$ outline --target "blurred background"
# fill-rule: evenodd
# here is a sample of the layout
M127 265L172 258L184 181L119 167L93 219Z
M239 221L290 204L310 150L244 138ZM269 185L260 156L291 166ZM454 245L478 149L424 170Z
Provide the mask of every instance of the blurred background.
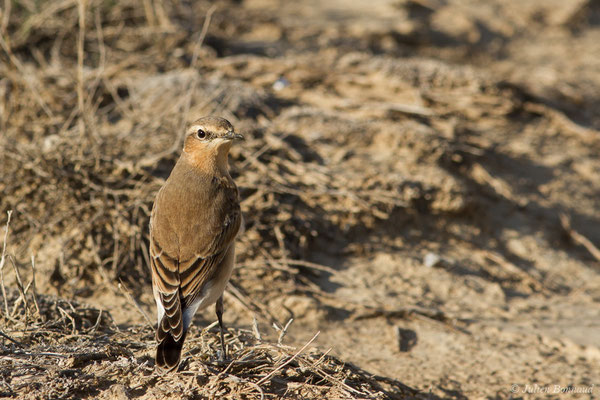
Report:
M148 221L153 199L179 156L186 124L205 114L227 117L249 140L233 148L229 163L241 193L247 232L238 241L238 266L225 297L225 320L232 329L250 329L255 318L266 339L276 339L282 327L293 318L285 340L299 346L321 331L313 345L363 369L422 391L433 398L526 398L525 385L589 387L599 383L600 273L600 2L593 0L461 0L279 1L275 0L207 1L5 0L0 8L0 235L3 239L1 330L25 341L27 324L39 317L46 323L63 314L35 315L32 293L80 303L111 316L112 329L140 328L131 335L152 335L144 314L154 323L147 245ZM215 319L211 309L198 317L194 335ZM148 395L129 388L128 398ZM570 398L593 398L588 394L569 394ZM24 293L35 272L35 285Z

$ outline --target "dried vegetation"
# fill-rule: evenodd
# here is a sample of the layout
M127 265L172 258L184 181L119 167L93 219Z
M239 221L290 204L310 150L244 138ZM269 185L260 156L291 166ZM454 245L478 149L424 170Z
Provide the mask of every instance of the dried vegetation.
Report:
M561 190L580 196L582 208L593 200L594 177L586 194L551 180L553 170L529 159L535 145L554 155L549 138L591 164L599 143L595 129L574 122L579 115L561 103L529 86L496 80L493 73L422 58L402 58L408 53L433 54L418 38L440 38L430 27L428 2L401 2L411 17L412 33L333 29L327 25L300 26L282 23L277 16L240 6L237 1L66 1L8 1L0 16L0 209L6 233L0 268L3 301L0 305L0 396L26 398L412 398L424 395L393 379L374 375L330 355L312 349L312 340L297 348L284 345L285 323L308 308L321 320L424 319L466 336L478 310L443 302L429 291L428 282L403 281L406 287L392 289L407 307L390 306L388 291L342 299L333 293L348 256L374 258L380 253L403 254L417 260L431 252L450 254L428 265L458 277L476 277L481 287L465 293L501 293L500 298L568 294L576 281L568 269L555 270L530 262L506 247L506 234L543 230L548 241L565 246L559 234L563 231L597 257L598 249L564 217L558 225L558 215L574 214L573 225L586 220L586 213L551 194ZM147 226L153 197L179 156L185 123L208 113L222 115L249 139L232 150L231 166L243 200L246 230L238 246L238 265L225 300L251 314L270 331L255 329L229 329L227 340L231 359L223 365L216 361L216 336L211 328L192 331L184 365L178 375L162 376L153 370L153 337L146 311L150 302L147 263ZM148 324L117 324L107 311L82 305L86 301L104 302L107 291L136 306ZM525 210L528 215L513 226L508 217ZM285 300L301 298L298 306Z

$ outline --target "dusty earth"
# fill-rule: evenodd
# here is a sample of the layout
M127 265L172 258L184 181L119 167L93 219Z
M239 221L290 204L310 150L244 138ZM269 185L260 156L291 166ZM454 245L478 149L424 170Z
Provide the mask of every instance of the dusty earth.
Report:
M600 4L594 0L502 0L240 1L196 2L152 0L65 2L6 1L1 9L0 98L0 210L4 247L0 268L0 396L12 398L308 398L588 399L600 397L600 124ZM248 136L247 142L233 149L230 163L242 196L247 228L238 245L238 266L225 297L229 361L217 362L218 338L211 309L199 316L188 340L180 373L164 376L154 371L152 327L155 313L147 264L147 224L153 197L176 161L186 123L206 113L222 115Z

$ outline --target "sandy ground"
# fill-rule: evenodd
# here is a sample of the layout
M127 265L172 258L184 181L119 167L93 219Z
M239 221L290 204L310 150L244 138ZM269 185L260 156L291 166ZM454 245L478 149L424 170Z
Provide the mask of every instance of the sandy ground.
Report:
M600 8L596 1L412 0L305 1L249 0L200 4L152 2L145 12L127 5L118 10L92 2L87 11L84 69L76 67L77 7L67 1L59 8L18 6L3 28L12 50L1 55L3 153L8 161L1 169L2 211L13 210L7 252L21 268L24 282L30 280L30 255L36 256L36 293L89 305L73 307L88 316L77 327L57 311L34 319L33 303L3 308L0 330L25 348L0 337L3 367L14 366L14 354L109 351L104 358L82 357L48 362L56 375L40 373L2 374L2 396L20 398L179 398L260 398L261 379L313 338L314 351L264 390L266 398L541 398L545 399L598 398L600 391L600 251L600 149ZM142 314L155 315L144 253L148 206L177 157L182 124L208 112L223 115L251 138L243 147L233 149L231 166L242 193L247 229L239 244L238 268L224 299L234 360L256 357L264 371L225 370L211 361L216 348L216 330L200 331L214 320L212 309L199 316L186 351L191 360L177 378L159 377L153 371L152 332ZM22 326L46 327L54 319L62 321L49 337L64 329L85 333L73 348L51 346ZM30 391L31 382L68 382L74 376L87 384L59 392ZM324 378L317 365L324 351L332 356L326 369L339 380ZM14 270L7 260L3 274L7 287L17 287ZM293 317L281 349L276 346L279 330ZM98 350L106 341L119 343L114 351ZM113 320L104 323L97 310L108 312ZM267 348L256 339L255 320ZM18 77L33 70L31 83ZM15 100L18 93L28 93L27 102ZM79 96L77 71L85 83ZM347 373L350 390L339 382ZM292 385L293 368L302 371ZM44 101L53 116L44 115ZM70 23L56 24L59 15ZM71 113L82 106L87 113Z

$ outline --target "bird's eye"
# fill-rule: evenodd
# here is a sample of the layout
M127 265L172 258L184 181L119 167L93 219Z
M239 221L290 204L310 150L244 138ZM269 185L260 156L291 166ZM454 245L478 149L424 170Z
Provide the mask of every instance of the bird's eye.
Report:
M200 139L205 139L206 137L206 132L204 130L200 129L198 129L197 133L197 137Z

